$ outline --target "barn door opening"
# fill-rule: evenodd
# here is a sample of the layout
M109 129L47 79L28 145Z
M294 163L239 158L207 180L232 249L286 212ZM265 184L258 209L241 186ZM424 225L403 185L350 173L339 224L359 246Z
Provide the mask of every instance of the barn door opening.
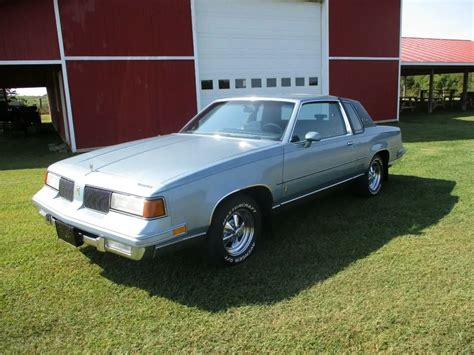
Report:
M61 69L61 65L41 65L0 65L0 125L3 130L22 131L26 134L32 134L43 131L52 126L64 142L70 144L69 131L67 123L64 90Z

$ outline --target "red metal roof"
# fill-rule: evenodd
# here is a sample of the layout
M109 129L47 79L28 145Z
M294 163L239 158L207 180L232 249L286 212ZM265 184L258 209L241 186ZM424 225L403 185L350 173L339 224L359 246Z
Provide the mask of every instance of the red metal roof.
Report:
M402 37L402 48L401 61L404 62L427 63L467 63L474 64L474 41L466 40L438 39Z

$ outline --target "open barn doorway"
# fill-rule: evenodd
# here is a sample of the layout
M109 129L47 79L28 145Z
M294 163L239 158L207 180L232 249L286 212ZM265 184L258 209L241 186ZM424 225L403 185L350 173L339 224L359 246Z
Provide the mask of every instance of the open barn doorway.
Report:
M9 140L26 136L52 133L60 137L59 142L63 142L65 147L70 144L68 122L66 116L66 109L62 74L60 65L0 65L0 133L8 136Z

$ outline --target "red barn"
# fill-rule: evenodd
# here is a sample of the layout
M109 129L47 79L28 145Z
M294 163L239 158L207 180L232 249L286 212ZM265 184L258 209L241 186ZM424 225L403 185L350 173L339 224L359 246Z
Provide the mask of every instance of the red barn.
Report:
M54 125L73 151L89 149L145 137L176 131L200 109L216 98L245 95L328 94L351 97L362 101L376 121L398 120L401 0L320 0L139 0L132 2L125 0L22 0L10 1L0 0L0 87L47 86Z

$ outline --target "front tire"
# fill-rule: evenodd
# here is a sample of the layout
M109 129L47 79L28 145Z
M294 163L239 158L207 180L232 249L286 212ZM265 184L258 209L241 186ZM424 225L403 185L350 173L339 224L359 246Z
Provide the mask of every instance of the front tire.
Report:
M382 185L384 180L385 168L383 160L378 154L370 161L369 167L364 175L359 178L357 185L357 191L360 195L368 197L375 196L379 194L382 188Z
M241 263L248 259L253 252L262 233L262 215L260 207L253 198L245 195L238 195L228 199L217 208L207 235L208 257L213 264L226 265L236 265Z

